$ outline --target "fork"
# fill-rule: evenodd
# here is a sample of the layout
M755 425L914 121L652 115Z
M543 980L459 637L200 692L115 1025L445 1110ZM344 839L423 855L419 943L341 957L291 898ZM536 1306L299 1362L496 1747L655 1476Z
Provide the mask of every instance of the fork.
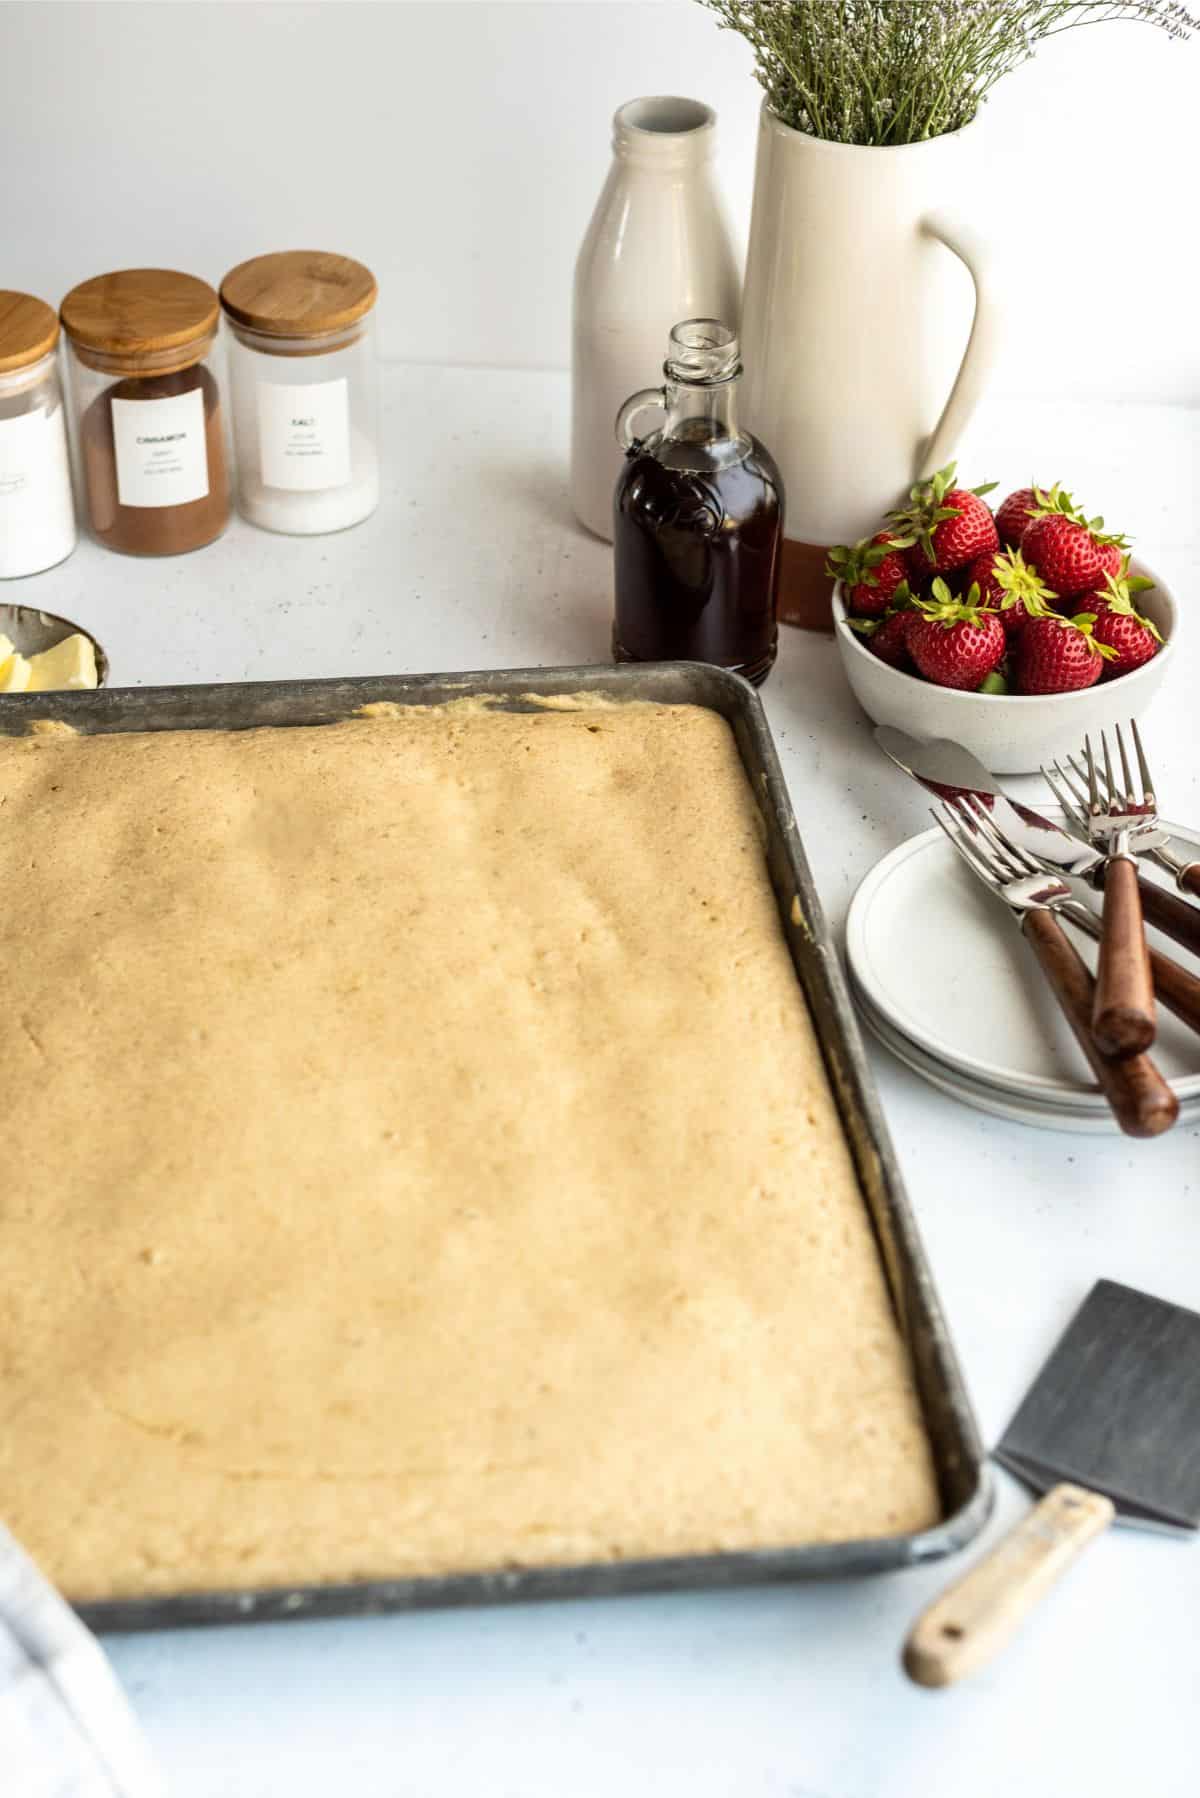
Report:
M986 835L992 854L1001 861L1009 877L1054 874L1066 894L1054 893L1045 897L1043 902L1095 941L1102 940L1102 924L1094 910L1079 896L1082 883L1080 877L1042 859L1003 830L978 794L965 792L953 802L968 813L971 829ZM1169 957L1151 949L1149 956L1155 997L1191 1029L1200 1035L1200 978Z
M1107 733L1100 733L1107 798L1102 797L1091 739L1086 737L1084 748L1088 780L1088 830L1091 841L1106 857L1101 939L1092 1018L1093 1033L1100 1050L1111 1056L1140 1054L1151 1046L1156 1034L1153 990L1134 851L1131 846L1136 834L1146 841L1156 825L1156 802L1143 752L1141 759L1143 775L1142 797L1137 799L1123 734L1117 725L1115 733L1122 766L1122 783L1119 787L1113 773Z
M987 811L949 803L931 813L957 853L981 882L1006 904L1033 951L1123 1133L1146 1138L1170 1129L1178 1114L1178 1099L1145 1053L1117 1059L1100 1052L1090 1029L1095 982L1053 913L1077 902L1065 878L1043 870L1011 872L1018 860L1009 857L1005 840L996 848L996 828L979 816Z
M1156 882L1139 876L1138 885L1144 917L1195 954L1200 954L1200 909ZM1087 812L1089 797L1086 772L1073 757L1066 757L1066 768L1056 759L1052 770L1043 765L1041 772L1075 833L1088 836ZM1180 840L1154 833L1149 839L1135 833L1130 847L1171 874L1181 892L1190 891L1200 896L1200 862L1181 852L1186 846ZM1152 788L1136 723L1133 728L1144 786ZM1088 875L1102 888L1106 863L1098 863L1095 875Z

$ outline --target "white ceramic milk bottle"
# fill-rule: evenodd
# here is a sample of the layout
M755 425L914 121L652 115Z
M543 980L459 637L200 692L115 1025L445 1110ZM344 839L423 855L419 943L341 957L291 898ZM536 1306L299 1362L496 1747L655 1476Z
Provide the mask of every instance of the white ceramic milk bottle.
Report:
M613 163L577 259L574 287L571 500L579 520L595 534L611 540L613 493L622 458L613 431L618 410L631 393L656 382L670 329L681 320L701 316L719 319L736 332L740 298L739 278L726 224L710 171L716 121L714 111L693 99L667 96L636 99L619 108L614 118Z

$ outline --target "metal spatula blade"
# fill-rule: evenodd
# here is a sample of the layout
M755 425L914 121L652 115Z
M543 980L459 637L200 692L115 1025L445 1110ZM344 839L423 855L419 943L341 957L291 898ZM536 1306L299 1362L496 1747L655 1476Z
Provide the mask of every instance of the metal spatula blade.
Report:
M1065 1479L1111 1498L1120 1521L1191 1530L1200 1528L1200 1314L1109 1280L1099 1280L1073 1318L1011 1422L994 1454L1000 1463L1040 1492Z
M989 1660L1086 1544L1104 1532L1113 1519L1192 1532L1200 1525L1200 1314L1114 1282L1101 1279L1079 1308L1014 1417L995 1457L1045 1496L1025 1518L920 1615L905 1643L904 1664L911 1678L924 1685L949 1685Z

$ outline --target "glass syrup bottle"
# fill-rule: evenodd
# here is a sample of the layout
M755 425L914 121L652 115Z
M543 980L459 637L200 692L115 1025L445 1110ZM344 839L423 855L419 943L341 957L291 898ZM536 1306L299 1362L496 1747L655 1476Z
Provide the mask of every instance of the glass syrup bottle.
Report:
M717 319L693 319L677 324L670 333L664 387L635 393L617 415L617 437L627 456L614 495L615 612L612 650L616 661L701 660L730 668L759 685L774 663L777 644L776 608L784 503L782 481L771 455L737 420L736 397L741 368L737 336ZM633 429L637 416L653 405L666 412L662 427L642 440Z

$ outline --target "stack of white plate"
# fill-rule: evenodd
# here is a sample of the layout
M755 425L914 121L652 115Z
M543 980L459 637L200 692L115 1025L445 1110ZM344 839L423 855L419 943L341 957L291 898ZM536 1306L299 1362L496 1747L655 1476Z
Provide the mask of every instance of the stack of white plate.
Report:
M847 923L847 956L852 990L869 1029L900 1060L940 1090L985 1112L1044 1128L1091 1133L1116 1132L1117 1125L1011 913L964 866L939 829L934 828L900 846L872 869L854 896ZM1180 1122L1200 1118L1200 1038L1160 1007L1154 1059L1180 1099ZM1200 961L1154 931L1150 943L1200 975ZM1067 924L1067 933L1091 967L1096 963L1094 945ZM1169 823L1170 834L1200 846L1198 835ZM1142 864L1150 879L1168 879Z

